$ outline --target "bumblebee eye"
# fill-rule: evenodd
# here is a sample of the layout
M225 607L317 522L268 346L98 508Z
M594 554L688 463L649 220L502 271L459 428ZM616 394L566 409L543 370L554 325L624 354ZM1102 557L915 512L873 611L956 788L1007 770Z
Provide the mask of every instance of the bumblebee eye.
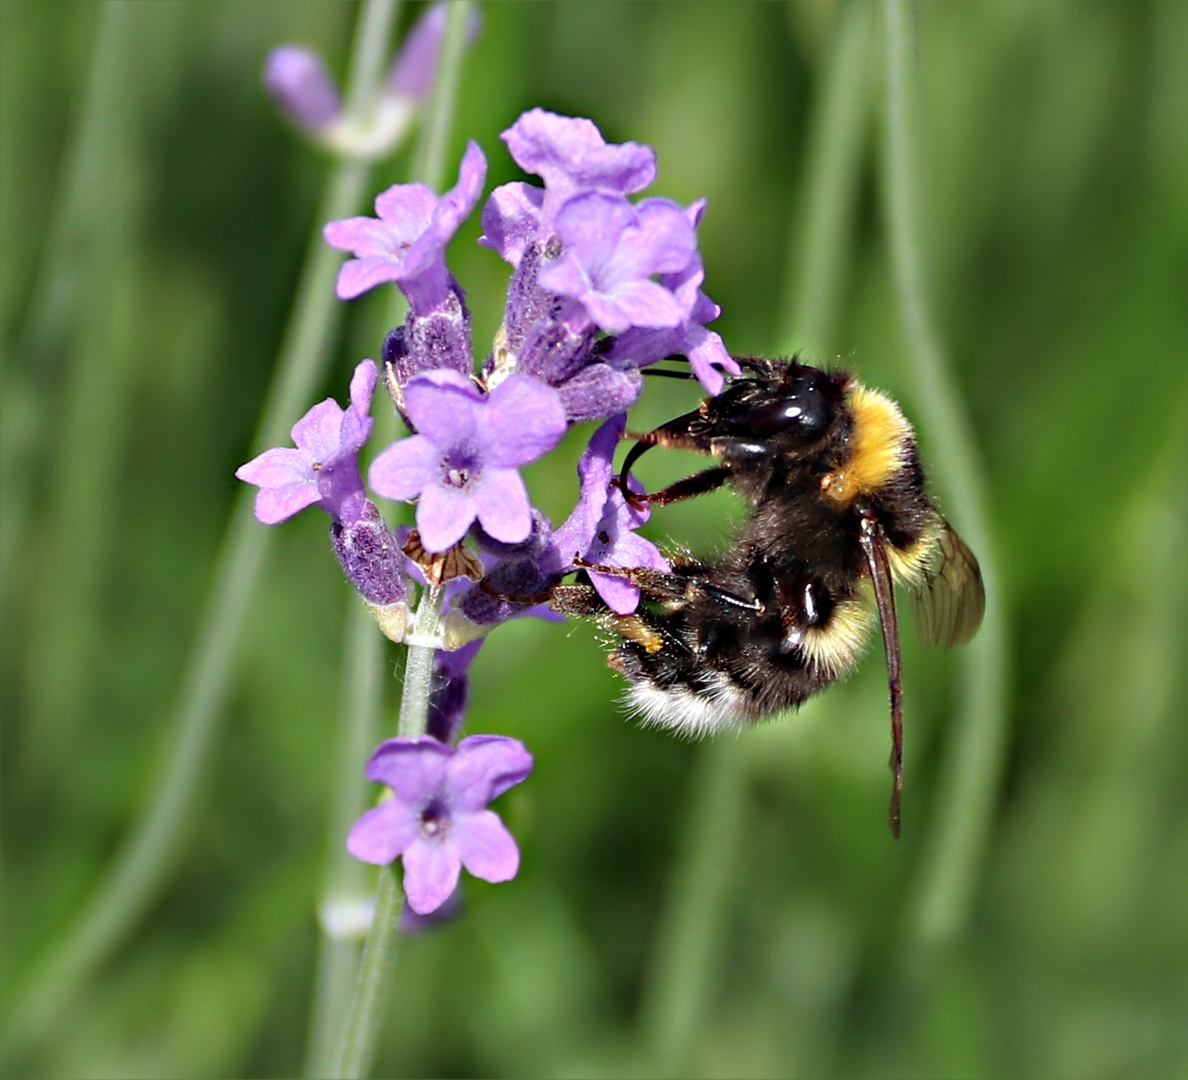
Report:
M793 429L799 434L814 435L825 430L829 423L829 410L823 395L815 391L808 391L789 398L764 405L751 412L747 418L747 425L754 434L761 436L770 436Z

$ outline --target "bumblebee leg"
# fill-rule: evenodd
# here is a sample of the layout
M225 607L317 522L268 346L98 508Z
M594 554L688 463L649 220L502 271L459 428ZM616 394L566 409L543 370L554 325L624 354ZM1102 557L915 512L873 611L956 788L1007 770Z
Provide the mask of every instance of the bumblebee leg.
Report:
M622 578L639 588L644 596L652 600L671 603L707 597L729 606L759 613L764 610L763 604L754 597L744 597L688 574L676 574L643 567L628 568L588 563L578 559L575 564L586 570Z
M554 610L567 617L591 620L602 629L641 646L648 653L654 653L660 650L667 639L661 630L651 625L638 615L617 615L610 610L592 586L575 584L554 586L550 605ZM614 667L613 655L607 661Z
M643 495L627 491L622 474L612 482L623 491L626 500L633 508L640 509L646 506L656 507L680 501L716 490L726 482L730 474L726 468L715 467L685 478L657 492Z

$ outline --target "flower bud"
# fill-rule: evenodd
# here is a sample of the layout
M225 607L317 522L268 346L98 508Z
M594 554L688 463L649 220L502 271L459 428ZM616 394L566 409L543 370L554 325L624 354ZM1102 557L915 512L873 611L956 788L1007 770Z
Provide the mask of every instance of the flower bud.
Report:
M320 55L307 47L289 44L280 46L269 54L265 67L263 79L266 89L285 113L301 128L316 135L326 131L339 117L342 111L342 104L339 92Z

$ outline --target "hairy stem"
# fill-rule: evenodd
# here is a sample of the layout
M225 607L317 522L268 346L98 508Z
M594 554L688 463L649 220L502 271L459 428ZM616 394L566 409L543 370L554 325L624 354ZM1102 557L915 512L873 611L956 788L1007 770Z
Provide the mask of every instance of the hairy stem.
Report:
M329 1076L334 1054L344 1041L351 991L355 983L362 943L372 917L374 874L346 851L345 838L351 826L366 808L366 790L360 767L379 740L384 640L367 608L353 596L344 654L344 682L329 831L326 871L318 910L321 936L314 1005L305 1073L309 1077Z
M377 1050L388 986L394 965L399 919L404 899L391 866L381 869L372 920L350 1007L345 1036L331 1076L341 1078L358 1078L368 1075ZM442 57L426 114L412 179L438 190L444 170L444 156L452 126L466 30L471 4L456 0L450 6L442 48ZM403 737L414 737L425 734L435 649L427 645L409 644L407 650L398 733ZM415 625L417 638L424 641L435 636L440 615L440 589L425 588L418 605Z

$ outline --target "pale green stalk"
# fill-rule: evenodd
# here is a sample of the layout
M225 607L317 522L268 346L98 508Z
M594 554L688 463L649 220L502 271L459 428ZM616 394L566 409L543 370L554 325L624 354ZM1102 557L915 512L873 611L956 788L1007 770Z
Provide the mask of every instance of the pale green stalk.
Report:
M377 1051L390 978L395 962L398 926L404 900L392 867L381 868L373 915L349 1011L346 1032L334 1066L327 1075L337 1078L361 1078L368 1074ZM412 179L440 191L444 171L444 157L452 126L466 30L472 5L466 0L451 0L440 61L423 125ZM439 588L424 589L414 618L416 643L407 646L398 734L402 737L414 737L425 734L435 650L428 642L437 634L441 597Z
M222 548L214 582L169 725L168 738L149 797L109 869L79 913L43 954L16 997L19 1004L7 1035L11 1054L45 1037L63 1009L137 923L166 880L183 848L180 843L217 730L242 624L271 535L252 515L253 492L242 488ZM293 421L310 398L328 362L341 313L332 288L341 256L322 242L321 223L355 213L366 188L370 170L364 162L338 162L329 177L255 443L257 451L284 440ZM374 29L378 10L392 12L392 0L372 0L364 10L363 23ZM359 66L353 64L352 89L360 79ZM368 77L376 80L382 73L374 63ZM356 56L363 53L356 38Z
M651 1073L660 1076L682 1075L699 1034L718 974L716 970L729 895L730 859L742 827L746 785L745 756L739 741L725 737L703 748L691 786L694 800L679 860L673 875L644 991L640 1022L643 1046ZM805 199L805 231L800 243L798 301L807 305L794 324L825 339L831 334L847 262L842 253L848 242L849 217L869 102L867 76L870 17L863 2L841 5L823 80L823 91L813 125L812 156L804 168L809 178ZM804 278L815 273L817 278L809 285Z
M344 1039L351 993L357 976L359 958L373 900L374 874L346 851L345 838L352 824L366 810L366 787L361 767L380 740L384 640L367 608L353 593L344 650L344 679L332 797L326 869L318 910L321 933L315 995L305 1073L309 1077L327 1076L333 1067L334 1055Z
M887 74L883 176L894 281L906 337L917 414L930 446L929 457L952 520L980 560L987 593L986 619L965 655L960 703L943 759L939 792L932 808L922 870L905 945L910 964L926 964L961 934L966 922L986 846L1001 770L1006 736L1007 642L1000 598L997 558L989 521L984 471L972 435L972 427L931 315L925 272L914 133L915 116L908 67L912 54L908 25L908 0L884 0Z
M357 1080L368 1075L378 1044L387 993L396 953L397 933L404 898L391 866L381 868L372 918L341 1044L326 1074L336 1080ZM399 726L399 736L413 738L425 734L426 729L435 649L429 644L410 644L407 648ZM416 615L416 636L430 639L436 634L440 611L441 590L435 587L423 591Z
M789 241L789 273L778 341L783 353L790 354L798 348L808 349L808 359L824 360L837 351L836 326L841 296L848 273L852 230L866 130L871 114L871 56L874 37L874 9L867 0L843 0L836 12L837 23L821 82L820 96L810 120L804 188Z

